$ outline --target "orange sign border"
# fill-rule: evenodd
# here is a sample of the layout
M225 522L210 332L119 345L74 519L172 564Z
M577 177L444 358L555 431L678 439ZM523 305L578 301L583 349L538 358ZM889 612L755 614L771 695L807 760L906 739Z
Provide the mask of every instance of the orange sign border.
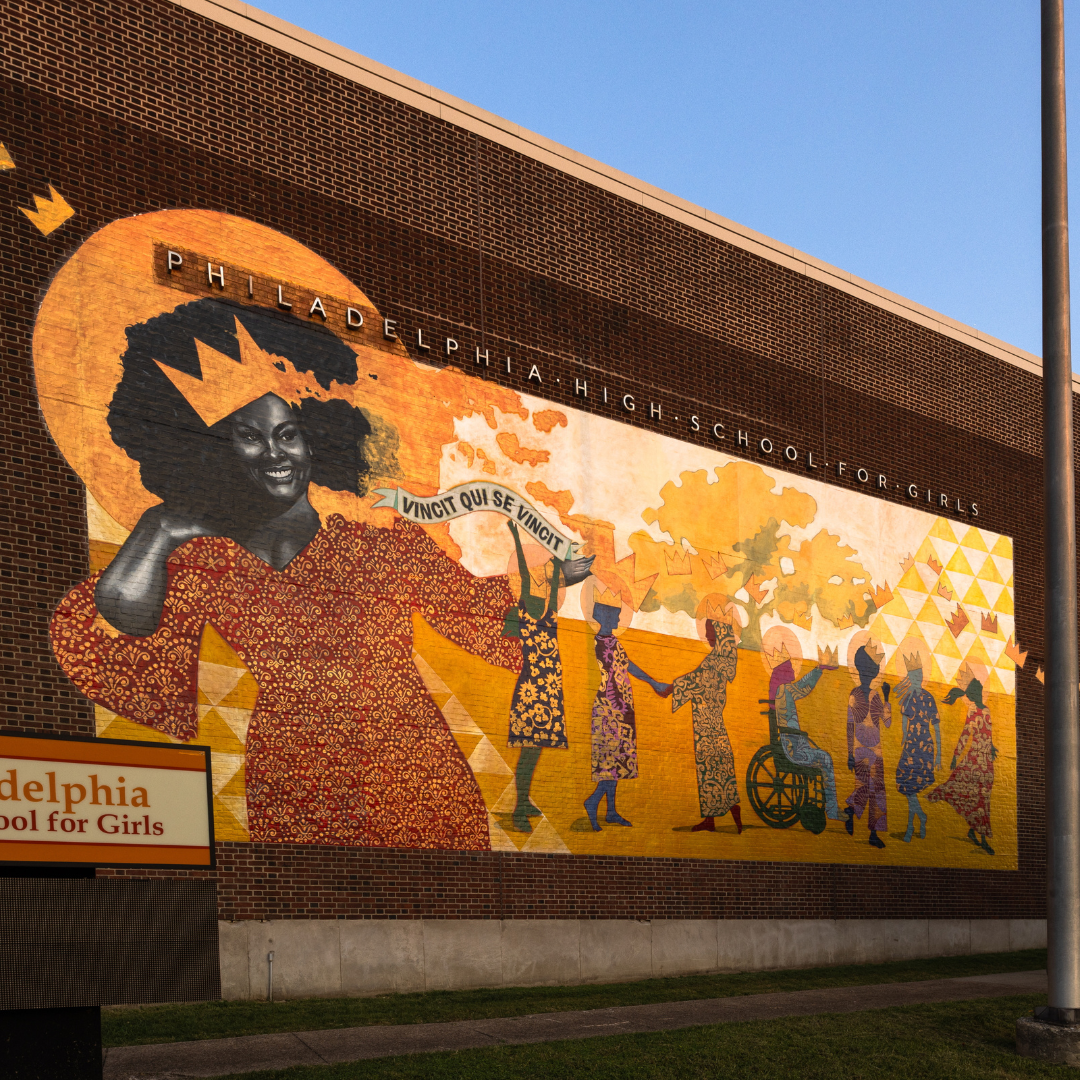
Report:
M152 845L131 845L61 841L50 842L18 840L0 841L0 865L88 867L108 867L138 869L216 869L211 758L211 747L195 745L164 745L160 743L32 733L0 734L0 756L19 759L136 766L164 770L204 772L206 781L208 841L206 846ZM57 849L72 849L73 859L57 858ZM146 855L142 860L132 861L132 855Z

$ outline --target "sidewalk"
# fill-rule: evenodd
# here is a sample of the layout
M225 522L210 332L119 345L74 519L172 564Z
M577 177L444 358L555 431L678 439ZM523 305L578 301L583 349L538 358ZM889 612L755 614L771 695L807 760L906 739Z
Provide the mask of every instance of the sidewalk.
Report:
M1046 971L1029 972L764 994L436 1024L380 1025L178 1043L110 1048L105 1054L104 1080L163 1080L180 1077L207 1077L300 1065L319 1065L407 1054L469 1049L502 1044L521 1044L665 1030L729 1022L871 1010L894 1006L1041 993L1046 991Z

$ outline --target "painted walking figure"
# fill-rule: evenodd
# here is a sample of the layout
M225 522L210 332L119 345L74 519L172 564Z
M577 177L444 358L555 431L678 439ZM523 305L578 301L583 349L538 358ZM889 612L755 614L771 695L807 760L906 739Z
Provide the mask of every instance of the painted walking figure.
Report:
M662 698L672 694L672 685L657 682L630 660L614 632L619 626L621 607L598 602L593 605L592 620L600 625L595 638L595 654L601 670L601 681L592 707L592 777L596 784L594 792L585 800L584 805L594 831L602 831L597 817L600 803L606 796L607 801L606 824L630 827L632 823L620 815L616 808L616 788L619 780L637 779L636 721L631 676L648 683Z
M854 834L854 817L860 818L866 809L870 845L876 848L886 847L878 834L887 828L887 810L880 728L883 722L886 728L891 726L890 685L882 682L880 694L872 685L880 671L881 654L868 651L869 641L855 652L854 663L860 681L849 697L847 721L848 769L855 774L857 786L847 800L845 826L850 836Z
M510 709L508 746L521 748L515 775L517 797L513 817L514 828L523 832L533 831L528 818L542 816L542 812L530 799L530 786L543 748L568 749L564 706L562 666L558 643L557 612L559 601L560 574L568 586L588 576L593 559L589 557L564 562L554 558L548 600L532 594L530 572L516 524L510 520L508 526L513 536L521 584L519 604L508 612L505 634L521 638L522 666L515 686Z
M994 852L987 839L992 836L990 809L997 749L993 745L991 716L983 701L983 685L965 664L958 676L958 686L950 689L943 702L950 705L963 697L967 701L967 712L964 725L952 757L949 778L927 795L930 802L944 801L953 807L969 825L968 839L992 856Z
M690 830L715 832L715 818L730 812L740 835L742 831L740 802L732 750L723 717L727 694L727 685L735 678L738 656L733 625L728 621L707 619L705 633L711 651L696 669L673 680L672 711L677 710L689 701L692 706L692 718L700 813L703 819Z
M904 658L907 675L895 688L901 711L902 727L902 747L896 773L897 790L908 799L909 811L907 829L902 841L907 843L912 840L916 818L920 824L919 839L926 839L927 815L918 798L919 794L934 781L935 769L941 762L940 718L937 705L930 693L922 687L923 673L923 661L919 653Z

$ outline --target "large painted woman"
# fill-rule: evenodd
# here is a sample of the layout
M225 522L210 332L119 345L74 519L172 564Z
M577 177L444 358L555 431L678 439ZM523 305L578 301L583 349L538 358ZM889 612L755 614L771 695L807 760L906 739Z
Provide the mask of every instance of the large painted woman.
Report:
M489 848L487 813L474 777L411 658L414 612L456 645L516 674L521 668L521 641L503 635L506 609L516 602L505 577L475 578L418 527L399 518L391 529L316 513L308 498L309 484L357 494L368 470L365 448L371 429L362 411L349 403L347 389L357 378L356 353L336 336L279 312L202 298L129 328L120 378L107 413L112 438L140 467L143 486L162 501L144 512L108 568L67 594L50 625L54 650L65 671L88 697L124 717L185 741L197 734L197 661L202 630L210 624L234 649L260 686L248 733L246 766L249 830L254 841L468 849Z

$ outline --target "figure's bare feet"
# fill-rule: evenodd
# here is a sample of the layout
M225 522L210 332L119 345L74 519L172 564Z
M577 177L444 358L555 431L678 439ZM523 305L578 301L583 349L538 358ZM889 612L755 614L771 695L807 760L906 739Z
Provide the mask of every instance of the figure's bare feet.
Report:
M704 831L715 832L715 823L713 817L706 817L699 823L691 827L692 832Z

